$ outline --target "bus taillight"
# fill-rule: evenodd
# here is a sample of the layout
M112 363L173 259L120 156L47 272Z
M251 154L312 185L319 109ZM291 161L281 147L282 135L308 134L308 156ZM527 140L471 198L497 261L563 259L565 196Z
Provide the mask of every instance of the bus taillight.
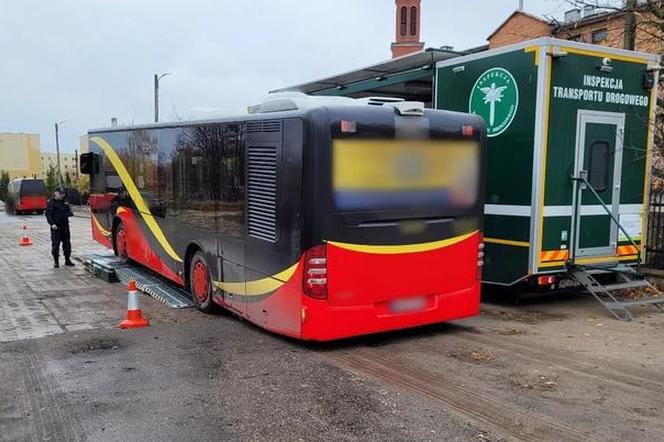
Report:
M327 268L326 249L325 245L317 245L305 252L304 274L303 281L303 288L306 295L316 299L327 299Z
M484 263L484 243L482 242L482 238L480 238L480 242L478 246L477 262L476 277L477 281L482 279L482 271Z

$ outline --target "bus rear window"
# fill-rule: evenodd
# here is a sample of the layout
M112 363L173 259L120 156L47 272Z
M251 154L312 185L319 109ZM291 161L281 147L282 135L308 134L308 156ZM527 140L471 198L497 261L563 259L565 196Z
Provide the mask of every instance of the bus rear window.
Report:
M474 140L372 140L341 139L333 141L333 193L336 207L344 211L425 208L461 210L473 207L478 200L479 172L479 143Z
M23 196L46 196L47 190L45 184L43 180L22 180L21 184L20 195Z

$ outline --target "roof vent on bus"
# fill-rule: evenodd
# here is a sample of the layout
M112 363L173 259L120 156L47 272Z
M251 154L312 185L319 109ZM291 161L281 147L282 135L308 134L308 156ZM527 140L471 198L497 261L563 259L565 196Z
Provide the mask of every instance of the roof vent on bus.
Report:
M355 100L347 97L335 96L312 96L299 92L280 92L269 94L261 104L249 106L248 113L263 113L313 108L313 107L329 105L343 105L354 104Z
M415 101L405 101L401 102L385 104L393 107L398 114L404 116L422 116L424 113L424 103Z
M354 100L357 104L361 104L379 106L392 106L398 114L405 116L419 116L423 115L424 109L424 103L415 101L406 101L402 98L390 97L368 97Z
M355 99L359 103L369 105L376 105L381 106L387 104L406 101L402 98L386 97L380 97L376 96L374 97L370 97Z
M406 101L402 98L388 97L371 97L356 99L339 96L312 96L304 94L300 92L281 92L270 94L260 105L248 106L249 113L263 113L303 109L307 109L319 106L359 106L363 105L386 106L390 106L394 107L396 112L403 116L412 115L419 116L423 115L424 103L412 101Z

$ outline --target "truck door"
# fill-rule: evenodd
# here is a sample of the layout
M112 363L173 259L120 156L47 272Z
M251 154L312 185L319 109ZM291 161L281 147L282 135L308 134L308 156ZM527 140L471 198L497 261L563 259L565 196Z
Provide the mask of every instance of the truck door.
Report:
M618 237L618 225L611 220L610 211L615 219L619 219L619 210L624 124L625 118L624 114L598 111L579 110L577 120L576 156L574 170L574 177L586 176L590 186L596 191L597 197L583 182L575 180L573 206L574 256L578 258L598 256L614 256Z

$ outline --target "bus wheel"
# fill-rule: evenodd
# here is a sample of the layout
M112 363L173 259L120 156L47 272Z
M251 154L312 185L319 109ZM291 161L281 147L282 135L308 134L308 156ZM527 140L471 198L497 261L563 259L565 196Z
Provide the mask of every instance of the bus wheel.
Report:
M212 280L208 266L201 251L197 251L194 255L190 263L189 280L189 287L194 303L199 310L207 313L212 311L214 307L214 303L212 299Z
M127 249L127 234L121 221L117 226L115 231L114 240L114 245L113 243L115 254L125 263L129 261Z

